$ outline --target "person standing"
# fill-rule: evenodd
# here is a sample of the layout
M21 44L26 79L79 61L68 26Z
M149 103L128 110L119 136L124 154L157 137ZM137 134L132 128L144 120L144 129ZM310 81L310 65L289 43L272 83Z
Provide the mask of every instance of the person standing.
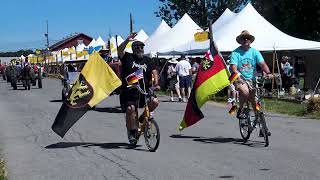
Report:
M180 61L178 62L176 66L176 70L178 74L179 78L179 83L181 90L182 100L183 102L187 102L187 100L186 99L190 97L191 91L192 72L192 70L190 62L184 57L186 56L182 56ZM186 89L187 91L187 98L186 95Z
M179 81L176 70L176 64L179 62L175 59L168 60L169 64L167 72L167 78L169 83L169 87L171 98L169 99L173 102L174 101L173 94L174 94L173 91L175 90L179 98L179 102L183 101L182 100L182 98L180 94L180 90Z

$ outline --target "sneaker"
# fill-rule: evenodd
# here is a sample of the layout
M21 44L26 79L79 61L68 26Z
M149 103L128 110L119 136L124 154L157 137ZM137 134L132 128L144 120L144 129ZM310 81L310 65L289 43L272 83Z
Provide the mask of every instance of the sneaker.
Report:
M173 97L171 97L170 100L172 103L174 101Z
M184 98L183 97L182 102L186 102L188 101Z
M179 98L179 102L182 102L182 98L180 96Z
M128 130L128 137L129 143L133 145L137 144L137 136L138 132L135 128L135 130Z

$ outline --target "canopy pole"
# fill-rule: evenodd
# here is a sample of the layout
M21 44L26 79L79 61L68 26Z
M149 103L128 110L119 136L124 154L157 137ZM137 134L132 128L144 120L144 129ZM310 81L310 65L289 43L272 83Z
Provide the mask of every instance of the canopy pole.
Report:
M279 79L279 86L277 88L277 96L279 99L280 93L281 90L282 92L282 82L280 70L279 63L277 55L277 52L274 46L273 59L272 76L273 74L274 78L272 78L272 93L274 90L274 86L275 78L280 78ZM276 77L274 76L274 74L275 76L275 68L278 68L277 69L277 73L280 75ZM274 66L276 65L276 67Z

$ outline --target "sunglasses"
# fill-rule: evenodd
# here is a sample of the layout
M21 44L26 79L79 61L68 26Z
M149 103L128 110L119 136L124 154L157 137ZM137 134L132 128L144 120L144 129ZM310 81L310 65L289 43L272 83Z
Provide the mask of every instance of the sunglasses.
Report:
M134 46L135 49L139 49L143 50L144 48L144 46Z
M243 36L242 41L246 41L251 39L248 37L244 37Z

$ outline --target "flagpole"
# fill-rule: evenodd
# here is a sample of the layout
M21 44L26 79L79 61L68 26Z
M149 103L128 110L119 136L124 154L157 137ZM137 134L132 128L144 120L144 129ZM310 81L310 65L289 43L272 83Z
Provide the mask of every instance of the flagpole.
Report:
M209 19L209 32L210 48L210 52L212 55L212 52L217 51L217 52L222 59L223 60L222 62L224 63L225 67L227 67L226 63L222 55L218 49L218 48L213 38L212 23L211 19L210 21ZM228 76L230 76L230 74L231 74L229 69L227 69L228 71Z

